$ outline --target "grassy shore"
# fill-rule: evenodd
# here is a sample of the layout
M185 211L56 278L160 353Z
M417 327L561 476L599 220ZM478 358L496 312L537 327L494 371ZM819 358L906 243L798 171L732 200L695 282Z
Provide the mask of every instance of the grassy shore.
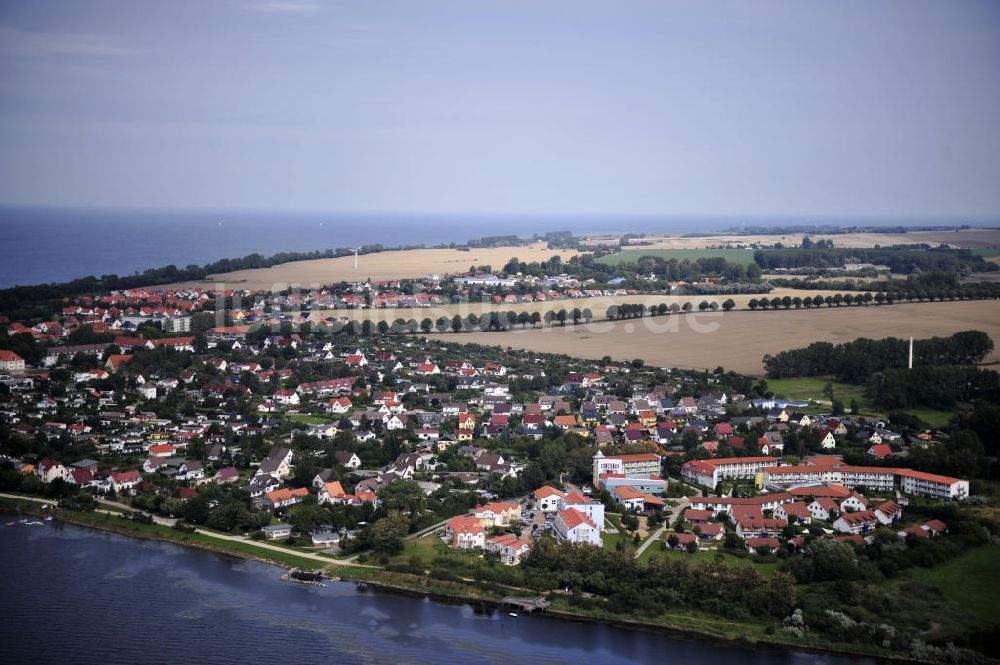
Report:
M379 567L346 565L324 567L311 560L258 547L251 543L221 540L205 534L187 533L161 525L140 523L121 516L104 513L57 510L52 514L61 521L135 537L159 540L243 558L252 559L288 568L294 567L334 574L342 580L362 583L384 591L429 597L449 602L478 603L493 607L501 607L506 596L525 596L525 589L469 579L442 580L427 576L386 570ZM903 655L866 645L830 642L810 637L803 640L788 638L772 624L749 621L736 621L697 612L679 611L644 617L610 612L600 607L584 608L573 604L571 597L553 591L548 596L551 606L547 613L560 618L608 623L627 627L662 631L685 637L695 636L709 641L734 644L755 648L773 648L821 651L902 659ZM28 498L14 499L0 497L0 510L39 514L47 514L39 508L45 500Z

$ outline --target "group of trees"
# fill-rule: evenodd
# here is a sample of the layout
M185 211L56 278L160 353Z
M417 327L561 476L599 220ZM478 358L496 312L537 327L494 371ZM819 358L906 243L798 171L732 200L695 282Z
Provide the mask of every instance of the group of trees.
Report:
M687 560L669 557L652 559L645 565L637 562L631 550L598 549L584 545L558 544L549 537L542 537L522 564L527 584L536 589L569 588L574 594L589 593L607 598L609 610L651 616L673 609L684 608L708 612L736 619L746 619L761 613L777 618L783 618L789 614L794 605L794 578L786 573L777 573L769 580L761 577L755 570L742 567L693 563Z
M878 340L863 338L835 345L828 342L816 342L806 347L784 351L773 356L765 355L763 360L767 378L778 378L831 375L847 383L863 383L874 373L896 368L907 368L909 349L909 340L889 337ZM968 365L978 363L994 349L993 340L983 331L963 331L946 338L936 337L914 341L914 366Z
M847 263L867 263L887 266L893 274L909 274L935 271L948 273L993 271L998 267L968 249L899 247L883 248L821 248L813 246L809 248L793 249L786 248L757 250L754 254L755 263L764 270L813 268L826 269L843 267Z
M872 375L867 381L866 392L876 407L889 410L917 407L950 408L959 402L978 400L994 403L1000 400L1000 375L996 371L964 366L928 366L915 366L912 370L893 368L888 368Z

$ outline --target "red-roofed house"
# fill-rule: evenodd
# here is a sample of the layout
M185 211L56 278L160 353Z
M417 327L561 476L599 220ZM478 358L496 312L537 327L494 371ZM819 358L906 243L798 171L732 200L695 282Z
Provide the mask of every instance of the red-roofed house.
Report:
M583 513L573 508L569 508L558 513L554 521L554 529L558 537L562 540L577 544L583 543L602 547L602 542L598 526L588 517Z
M447 521L446 532L452 546L464 549L482 549L485 545L485 532L479 520L472 516L457 516Z

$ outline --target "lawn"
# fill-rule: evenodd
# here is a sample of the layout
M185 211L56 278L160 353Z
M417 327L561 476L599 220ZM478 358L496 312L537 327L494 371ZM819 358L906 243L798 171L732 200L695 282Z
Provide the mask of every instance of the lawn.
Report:
M857 400L864 411L870 407L863 394L864 386L837 382L828 377L801 377L783 379L767 379L768 389L772 391L777 397L793 401L816 401L829 402L828 397L823 394L823 388L828 383L832 384L834 397L848 407L852 399Z
M616 266L625 263L632 263L644 256L651 256L661 258L665 260L675 259L679 261L685 260L694 261L700 258L724 258L729 262L747 265L754 262L754 250L746 249L627 249L618 253L601 257L597 261L604 264Z
M333 421L329 420L331 419L320 416L305 414L296 414L289 416L291 421L308 425L314 425L327 424Z
M944 596L961 607L975 613L984 619L994 623L998 622L998 607L1000 607L1000 546L985 545L971 550L960 556L933 568L913 568L911 574L915 579L938 588Z
M843 403L845 408L849 408L851 401L855 399L859 403L862 415L882 415L864 395L864 386L837 382L828 377L801 377L782 379L767 379L767 386L777 397L793 401L822 401L822 404L812 405L802 410L813 415L830 412L827 398L822 391L827 382L832 385L835 398ZM933 428L942 428L948 424L953 414L949 411L926 408L910 408L903 411L919 418Z

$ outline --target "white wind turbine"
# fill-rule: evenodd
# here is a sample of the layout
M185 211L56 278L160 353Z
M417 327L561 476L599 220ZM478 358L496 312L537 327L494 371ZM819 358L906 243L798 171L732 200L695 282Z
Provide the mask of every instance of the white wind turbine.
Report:
M353 249L354 255L354 270L356 271L358 268L358 256L360 248L355 248Z

